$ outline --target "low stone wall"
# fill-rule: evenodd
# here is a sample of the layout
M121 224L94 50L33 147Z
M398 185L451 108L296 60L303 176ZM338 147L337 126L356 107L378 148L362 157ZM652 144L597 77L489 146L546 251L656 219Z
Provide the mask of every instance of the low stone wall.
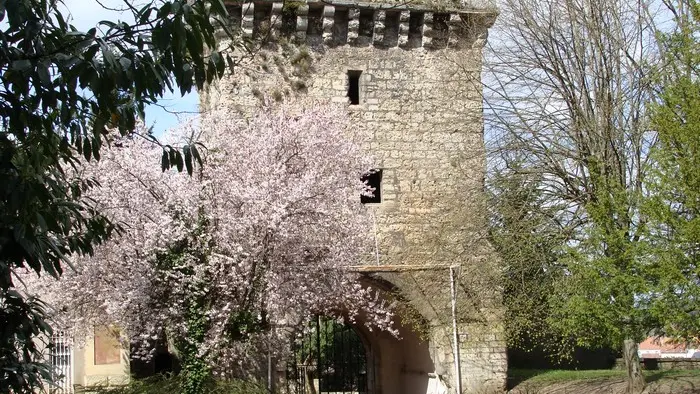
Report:
M693 370L700 369L700 359L661 358L647 358L640 360L642 364L643 369L648 370L659 370L663 371L668 370ZM616 360L614 367L614 369L624 369L624 362L621 358Z
M644 359L643 364L644 368L650 370L691 370L700 369L700 359L674 359L666 358L664 359Z

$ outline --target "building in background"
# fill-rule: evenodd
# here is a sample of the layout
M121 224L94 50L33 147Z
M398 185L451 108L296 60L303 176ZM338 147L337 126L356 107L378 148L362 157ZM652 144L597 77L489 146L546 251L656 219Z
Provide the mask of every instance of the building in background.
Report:
M700 346L680 343L675 342L665 337L649 337L639 344L638 354L641 359L700 359Z
M76 387L80 387L100 385L117 385L127 383L130 375L128 353L119 342L118 332L109 328L96 328L93 333L86 336L84 343L78 344L62 332L55 332L51 339L51 345L48 350L48 359L57 376L56 385L48 388L51 393L73 393Z

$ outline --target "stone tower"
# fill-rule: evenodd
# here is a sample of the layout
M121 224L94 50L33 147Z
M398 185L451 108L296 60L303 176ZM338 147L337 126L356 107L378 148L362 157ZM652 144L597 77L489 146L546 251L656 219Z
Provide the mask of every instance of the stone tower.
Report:
M361 267L370 282L398 292L409 302L419 317L401 321L401 340L387 334L363 332L371 367L368 393L397 394L455 393L460 384L464 393L502 392L505 388L506 360L499 292L493 275L497 261L484 235L483 180L485 169L481 83L482 50L489 28L498 16L493 4L456 4L439 0L423 2L360 2L344 0L303 1L227 1L233 27L241 30L242 42L254 55L244 59L234 74L220 81L202 96L202 106L226 104L245 113L260 104L261 96L280 100L289 95L302 94L348 106L355 127L367 134L367 150L381 161L379 171L369 178L381 192L376 201L365 201L376 217L378 252L374 266ZM452 308L450 267L455 267L457 304Z

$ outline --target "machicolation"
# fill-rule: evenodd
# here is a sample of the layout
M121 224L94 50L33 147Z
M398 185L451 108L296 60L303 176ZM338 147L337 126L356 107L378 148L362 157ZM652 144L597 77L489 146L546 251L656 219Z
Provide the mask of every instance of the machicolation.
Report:
M324 46L333 47L348 45L360 47L367 46L409 49L422 47L427 49L462 48L481 46L485 43L487 29L494 23L497 12L491 7L479 9L474 8L434 10L424 5L337 1L279 2L259 1L255 2L232 2L227 5L232 29L239 28L245 38L260 38L268 34L275 38L280 37L292 40L298 44L305 43L312 47Z

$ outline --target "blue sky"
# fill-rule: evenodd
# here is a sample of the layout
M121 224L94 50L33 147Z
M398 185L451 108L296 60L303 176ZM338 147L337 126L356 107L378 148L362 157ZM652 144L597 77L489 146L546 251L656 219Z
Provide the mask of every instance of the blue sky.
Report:
M159 106L150 106L146 111L146 124L153 127L157 135L170 128L174 127L182 120L192 117L194 112L198 111L198 95L193 92L183 97L177 92L173 94L168 94L159 102ZM97 2L93 0L64 0L65 7L71 24L80 30L86 31L95 26L100 20L122 20L128 23L133 22L130 13L122 13L105 9ZM118 9L123 7L123 0L101 0L100 2L108 7ZM135 0L132 2L138 4L140 0Z

